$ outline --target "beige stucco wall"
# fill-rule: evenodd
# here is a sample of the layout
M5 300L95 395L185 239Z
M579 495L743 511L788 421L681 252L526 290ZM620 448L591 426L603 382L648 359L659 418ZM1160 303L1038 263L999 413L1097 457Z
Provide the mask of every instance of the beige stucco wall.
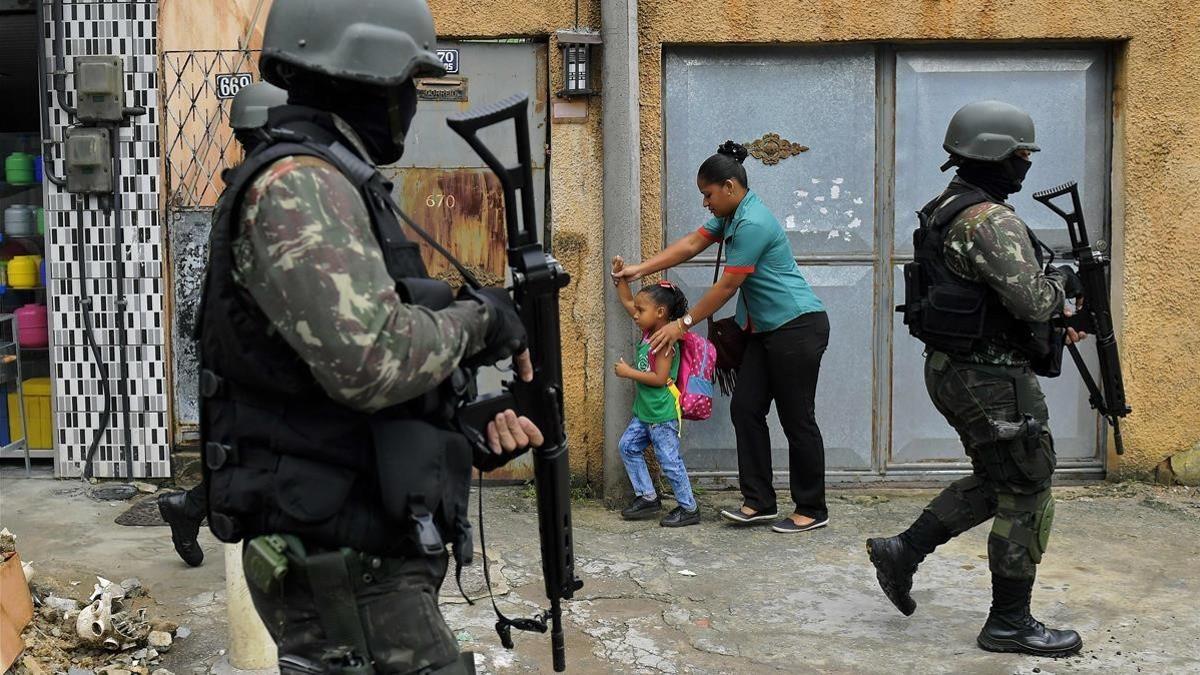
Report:
M244 48L242 41L249 35L250 48L256 49L261 46L262 28L272 0L206 0L200 3L193 0L159 0L159 37L162 51L203 50L224 50ZM254 30L248 32L248 28L253 22Z
M1109 461L1113 476L1148 476L1160 459L1195 444L1200 435L1200 305L1194 299L1200 275L1200 109L1200 4L1186 0L1139 1L1103 0L731 0L716 4L701 0L643 0L639 12L642 161L643 254L651 254L662 245L662 46L675 43L735 43L950 40L1103 40L1123 43L1116 60L1113 189L1117 297L1115 303L1128 397L1134 411L1124 424L1126 456Z

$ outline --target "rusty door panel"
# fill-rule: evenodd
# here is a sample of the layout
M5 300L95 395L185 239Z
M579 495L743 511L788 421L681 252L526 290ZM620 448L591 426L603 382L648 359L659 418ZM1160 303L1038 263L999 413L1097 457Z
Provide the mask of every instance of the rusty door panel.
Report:
M547 142L546 104L548 88L547 44L509 44L439 41L438 46L461 49L459 75L421 83L425 91L406 139L406 151L400 163L382 170L394 183L398 205L487 285L504 285L507 268L503 194L499 181L465 142L446 126L446 116L499 100L518 92L530 92L529 120L534 163L532 192L540 215L546 212L546 153L539 151ZM517 156L511 126L505 125L483 131L479 137L503 162L512 163ZM462 280L450 264L412 233L409 237L421 243L423 258L431 275L457 286ZM527 453L498 471L487 473L484 480L503 482L533 479L532 453ZM510 374L495 368L480 369L477 381L480 392L495 392ZM470 86L457 87L458 80Z
M472 168L454 169L413 167L394 170L397 201L410 217L456 257L486 285L503 285L506 267L506 240L503 205L503 192L498 178L489 170ZM444 280L455 286L461 285L461 279L450 263L412 232L410 238L420 241L423 259L432 277Z

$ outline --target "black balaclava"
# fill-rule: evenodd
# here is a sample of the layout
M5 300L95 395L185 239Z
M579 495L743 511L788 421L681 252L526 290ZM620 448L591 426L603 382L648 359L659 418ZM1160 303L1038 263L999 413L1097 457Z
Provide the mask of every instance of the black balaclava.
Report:
M992 162L964 159L958 165L957 174L964 180L983 189L991 195L1003 201L1010 195L1020 191L1024 179L1032 164L1030 161L1013 154L1003 160L996 162Z
M253 152L264 140L263 134L260 129L235 129L234 134L235 138L242 147L247 155Z
M407 80L404 84L391 88L359 86L336 87L332 90L316 91L305 88L289 92L289 103L324 110L337 115L349 124L360 137L372 160L379 165L391 164L399 160L403 154L405 137L416 113L417 101L416 88L412 80Z

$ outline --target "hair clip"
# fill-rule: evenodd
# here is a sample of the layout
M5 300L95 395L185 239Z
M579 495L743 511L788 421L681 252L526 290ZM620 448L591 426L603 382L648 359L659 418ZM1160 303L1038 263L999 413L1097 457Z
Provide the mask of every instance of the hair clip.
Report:
M659 286L664 288L673 289L676 287L670 281L664 280L658 283Z

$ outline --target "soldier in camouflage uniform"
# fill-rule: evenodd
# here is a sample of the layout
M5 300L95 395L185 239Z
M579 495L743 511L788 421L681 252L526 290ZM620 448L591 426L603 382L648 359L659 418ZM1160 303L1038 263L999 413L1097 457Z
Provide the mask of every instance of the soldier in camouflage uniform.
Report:
M925 382L931 401L959 435L974 471L939 493L907 531L895 537L867 539L867 549L883 591L903 614L912 615L916 606L909 592L917 565L939 545L994 517L987 548L993 588L992 608L977 641L982 649L1059 656L1079 651L1083 641L1075 631L1049 629L1030 615L1030 600L1037 568L1046 547L1054 511L1050 488L1055 456L1045 401L1033 369L1038 350L1015 338L1022 328L1027 336L1063 311L1065 298L1081 296L1082 286L1068 267L1044 271L1033 234L1004 200L1019 189L1036 150L1032 118L1012 105L988 100L963 107L951 121L944 146L958 172L947 190L923 209L923 230L945 223L940 244L932 239L933 256L924 262L949 273L945 282L964 290L978 289L980 304L996 316L984 325L984 338L973 342L969 350L949 350L932 335L926 337ZM1071 331L1049 339L1077 341L1085 336Z
M201 428L211 530L223 542L246 542L244 563L254 605L278 645L281 673L473 673L472 655L462 655L436 604L452 546L459 566L470 562L471 535L466 510L473 450L453 420L453 408L469 391L470 369L514 357L516 376L532 380L523 325L504 289L469 291L455 302L446 285L428 279L416 245L407 240L388 205L391 187L374 167L398 161L417 102L414 77L442 74L432 17L424 0L281 0L272 6L266 25L260 69L265 79L287 90L289 104L270 111L265 142L231 175L214 215L209 265L201 314ZM483 431L496 464L544 440L535 424L509 410L497 415Z
M200 483L185 493L173 492L161 495L157 502L161 516L170 526L173 545L177 553L186 564L194 567L202 564L204 555L197 539L200 526L207 511L207 487ZM246 153L250 152L264 140L263 128L268 118L268 110L287 103L287 92L266 82L258 82L247 86L238 91L230 105L230 125L236 139Z

